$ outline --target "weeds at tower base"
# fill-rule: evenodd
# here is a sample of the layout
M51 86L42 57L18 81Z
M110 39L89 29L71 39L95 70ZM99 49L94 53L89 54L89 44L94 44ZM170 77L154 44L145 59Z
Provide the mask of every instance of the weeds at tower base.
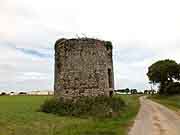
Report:
M70 99L63 100L65 99L61 98L54 98L56 97L47 100L41 105L40 110L41 111L47 113L51 113L62 116L72 116L81 117L85 116L100 117L104 118L105 117L114 117L118 116L121 110L126 106L123 100L119 97L113 97L99 96L97 97L81 97L75 101Z

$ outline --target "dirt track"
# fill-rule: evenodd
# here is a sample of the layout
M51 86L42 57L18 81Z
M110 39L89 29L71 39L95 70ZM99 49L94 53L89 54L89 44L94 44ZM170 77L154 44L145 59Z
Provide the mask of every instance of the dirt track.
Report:
M180 135L180 116L176 113L161 105L145 98L146 97L140 97L141 107L138 115L135 121L134 125L131 130L130 129L129 135Z

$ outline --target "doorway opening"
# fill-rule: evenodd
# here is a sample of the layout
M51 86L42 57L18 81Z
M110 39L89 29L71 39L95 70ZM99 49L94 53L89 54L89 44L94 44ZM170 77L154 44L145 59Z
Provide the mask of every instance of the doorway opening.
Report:
M112 74L111 69L108 69L108 78L109 88L112 88Z
M113 95L113 91L109 91L109 96L112 97Z

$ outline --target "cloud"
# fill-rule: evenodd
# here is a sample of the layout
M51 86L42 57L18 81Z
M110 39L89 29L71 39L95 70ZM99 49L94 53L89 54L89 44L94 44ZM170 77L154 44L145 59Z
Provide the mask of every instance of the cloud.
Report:
M51 56L40 52L32 49L20 48L16 48L16 50L20 51L26 54L33 55L44 58L48 57L47 58L51 57Z
M26 55L30 55L43 58L50 58L54 57L52 55L52 49L50 48L44 48L46 47L40 48L34 48L36 49L26 47L22 48L23 47L17 47L17 45L14 45L19 43L14 42L13 43L5 41L3 43L1 40L0 44L5 45L9 48L12 49L18 53L18 52L23 53Z
M180 10L179 6L180 2L177 0L156 0L146 1L148 0L105 1L101 0L97 1L93 0L89 1L79 0L74 1L70 0L56 0L52 1L36 0L27 1L21 0L0 0L0 49L1 53L0 58L0 89L15 89L19 90L34 89L53 89L54 59L54 44L57 39L64 37L69 38L86 35L88 37L99 38L105 40L112 40L114 47L114 64L115 84L116 88L122 88L126 87L133 88L145 89L149 87L148 80L146 74L148 66L157 60L169 58L175 60L180 64L180 46Z

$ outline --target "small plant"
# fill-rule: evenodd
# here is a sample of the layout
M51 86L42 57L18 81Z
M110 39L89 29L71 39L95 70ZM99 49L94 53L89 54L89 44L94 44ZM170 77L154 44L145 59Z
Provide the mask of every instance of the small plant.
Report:
M125 104L123 100L119 97L112 97L101 96L97 97L81 97L75 101L73 100L68 99L65 100L61 98L54 98L46 100L41 106L40 110L43 112L57 114L63 116L87 116L104 117L108 117L117 116L118 113L124 108Z
M105 45L108 50L111 49L112 49L112 43L109 41L107 41L106 40Z

